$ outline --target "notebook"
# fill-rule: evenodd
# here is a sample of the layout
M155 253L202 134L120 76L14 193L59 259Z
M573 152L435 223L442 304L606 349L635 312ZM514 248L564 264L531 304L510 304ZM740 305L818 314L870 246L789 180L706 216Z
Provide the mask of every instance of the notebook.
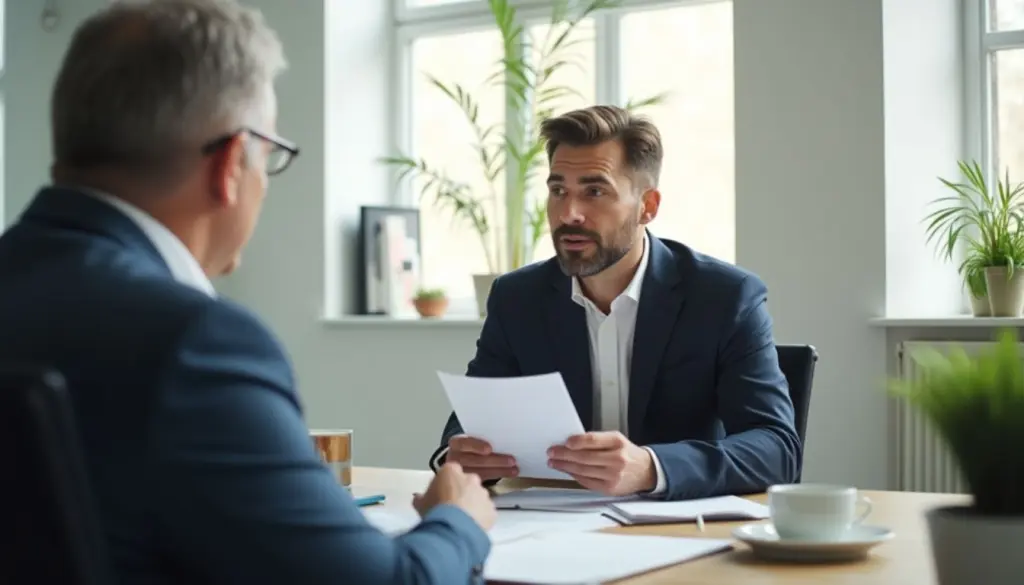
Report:
M484 566L484 577L489 581L533 585L589 585L614 581L731 549L729 540L615 534L592 532L558 532L531 536L495 546Z
M695 522L700 515L703 521L732 521L765 519L769 517L769 508L765 505L735 496L723 496L718 497L678 501L660 501L646 500L610 503L606 512L608 516L626 525L659 524Z

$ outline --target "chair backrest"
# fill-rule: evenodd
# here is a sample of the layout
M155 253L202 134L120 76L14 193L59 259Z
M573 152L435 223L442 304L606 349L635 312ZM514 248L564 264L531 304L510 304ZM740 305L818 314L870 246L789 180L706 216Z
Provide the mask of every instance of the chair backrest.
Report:
M780 368L788 383L791 400L794 407L796 428L801 444L805 445L808 415L815 368L818 358L818 354L815 347L810 345L776 345Z
M3 496L0 500L0 542L6 543L0 548L0 583L59 583L69 585L109 585L111 581L105 542L87 477L79 440L63 378L53 371L33 368L0 368L0 461L3 467Z

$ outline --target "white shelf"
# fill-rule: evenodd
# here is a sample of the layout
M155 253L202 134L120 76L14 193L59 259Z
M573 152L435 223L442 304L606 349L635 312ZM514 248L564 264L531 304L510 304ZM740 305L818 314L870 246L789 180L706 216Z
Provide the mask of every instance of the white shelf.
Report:
M338 318L322 318L321 322L329 327L350 328L392 328L397 329L420 328L464 328L479 329L483 323L483 318L470 316L452 316L437 318L422 318L416 317L400 318L371 315L348 315Z
M953 316L927 317L880 317L869 320L872 326L894 328L992 328L996 329L1004 327L1024 327L1024 317L975 317L971 315L955 315Z

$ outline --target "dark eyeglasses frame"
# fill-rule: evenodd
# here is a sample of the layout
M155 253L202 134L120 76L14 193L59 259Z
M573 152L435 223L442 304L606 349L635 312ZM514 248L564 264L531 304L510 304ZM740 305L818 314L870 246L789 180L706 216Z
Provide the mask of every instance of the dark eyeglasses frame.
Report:
M290 154L285 163L279 168L267 171L267 176L273 176L279 174L288 168L293 160L299 155L300 151L299 147L295 144L283 138L266 133L247 127L243 127L236 131L211 140L202 146L201 151L203 155L209 155L215 153L226 145L240 133L245 133L265 141Z

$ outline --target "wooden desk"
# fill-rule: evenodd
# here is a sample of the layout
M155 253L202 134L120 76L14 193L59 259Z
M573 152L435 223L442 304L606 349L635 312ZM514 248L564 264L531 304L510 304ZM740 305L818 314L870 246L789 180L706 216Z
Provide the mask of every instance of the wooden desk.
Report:
M867 561L847 564L809 565L769 563L754 559L746 545L737 541L733 551L664 569L619 582L620 585L839 585L932 585L936 583L924 515L925 510L935 506L967 501L966 496L952 495L874 491L864 491L872 500L874 507L869 523L887 526L896 533L893 539L876 547ZM353 482L356 495L372 492L386 494L388 506L411 506L412 493L424 491L433 475L431 471L420 471L357 467L354 471ZM607 531L620 533L699 537L731 538L731 529L740 524L707 522L705 533L698 532L694 524L612 528ZM764 496L754 496L755 500L764 501Z

